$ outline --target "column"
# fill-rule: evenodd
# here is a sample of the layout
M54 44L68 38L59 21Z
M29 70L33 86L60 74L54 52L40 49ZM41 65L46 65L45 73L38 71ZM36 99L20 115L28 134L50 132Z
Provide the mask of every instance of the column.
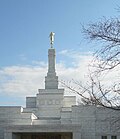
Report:
M4 139L12 139L12 132L5 132L4 135Z
M73 132L73 139L81 139L81 133L77 132Z

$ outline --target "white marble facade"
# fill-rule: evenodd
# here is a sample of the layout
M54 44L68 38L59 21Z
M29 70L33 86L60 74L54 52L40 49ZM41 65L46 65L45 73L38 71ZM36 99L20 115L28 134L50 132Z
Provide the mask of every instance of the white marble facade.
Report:
M55 67L55 49L51 47L48 51L48 72L45 78L45 89L39 89L37 96L26 97L26 108L15 106L0 106L0 139L120 139L120 123L115 119L119 119L120 115L120 112L104 108L92 106L81 106L76 105L76 97L72 96L64 96L64 89L58 89L58 76L56 76Z

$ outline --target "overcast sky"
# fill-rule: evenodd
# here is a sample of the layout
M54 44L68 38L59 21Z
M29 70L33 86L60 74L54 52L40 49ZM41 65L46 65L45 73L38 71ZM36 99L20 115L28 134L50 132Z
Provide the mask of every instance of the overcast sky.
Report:
M49 39L49 35L51 31L55 32L55 39L54 46L56 50L56 58L57 66L56 64L57 75L59 75L59 79L67 80L67 81L72 79L79 80L85 80L87 75L87 66L92 58L92 53L99 47L92 44L88 41L84 39L82 32L81 24L87 25L89 23L98 21L104 16L108 18L117 16L120 14L117 10L118 6L120 6L120 0L56 0L0 0L0 105L25 105L25 97L27 96L36 95L38 88L44 88L44 77L47 72L47 52L50 45Z

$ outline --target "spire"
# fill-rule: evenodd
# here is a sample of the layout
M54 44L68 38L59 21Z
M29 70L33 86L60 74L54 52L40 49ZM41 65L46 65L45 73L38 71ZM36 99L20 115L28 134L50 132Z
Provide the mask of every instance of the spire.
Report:
M54 36L55 33L51 32L50 35L50 42L51 40L50 45L51 43L51 47L52 48L48 49L48 72L46 77L45 78L45 89L58 89L58 76L56 76L55 67L55 49L53 48Z

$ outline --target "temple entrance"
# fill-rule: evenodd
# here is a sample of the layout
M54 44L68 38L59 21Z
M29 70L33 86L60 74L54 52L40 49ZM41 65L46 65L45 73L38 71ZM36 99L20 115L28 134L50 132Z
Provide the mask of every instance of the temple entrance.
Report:
M58 133L54 132L56 133L51 132L53 133L14 133L15 139L72 139L72 133L60 133L62 132Z

